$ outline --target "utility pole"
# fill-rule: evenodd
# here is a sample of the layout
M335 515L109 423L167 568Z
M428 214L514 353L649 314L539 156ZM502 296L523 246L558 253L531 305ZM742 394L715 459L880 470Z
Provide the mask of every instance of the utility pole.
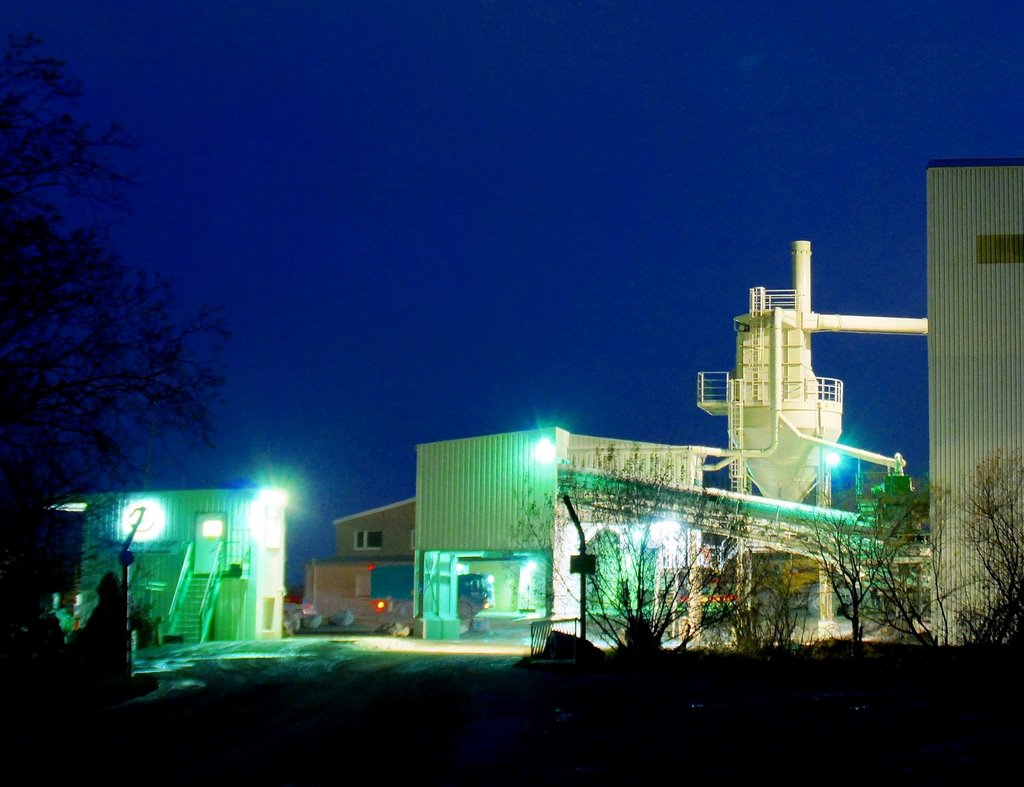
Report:
M586 576L596 572L596 556L587 554L585 536L579 519L568 494L563 496L563 501L576 528L579 540L579 554L570 556L570 572L579 574L580 580L579 596L580 600L580 640L586 640Z
M143 520L146 510L144 506L140 506L131 512L135 518L131 525L130 532L122 544L119 559L122 569L122 590L124 598L125 633L126 637L125 647L126 651L126 658L125 663L126 677L131 678L133 671L133 650L131 614L129 592L129 568L135 560L130 548L133 540Z

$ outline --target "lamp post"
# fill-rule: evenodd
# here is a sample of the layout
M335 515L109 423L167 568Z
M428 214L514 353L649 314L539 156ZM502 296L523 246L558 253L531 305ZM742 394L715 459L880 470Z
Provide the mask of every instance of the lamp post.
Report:
M125 663L126 677L131 678L133 670L132 635L132 630L129 591L129 568L135 560L130 548L133 540L143 520L146 510L145 506L140 506L131 512L134 518L130 525L129 533L122 545L119 557L119 561L122 567L122 586L124 598L125 631L126 639L126 659Z
M587 554L585 536L580 521L568 495L563 496L563 501L576 528L579 540L579 554L570 556L570 573L579 573L580 579L580 639L586 640L586 576L596 572L596 557Z

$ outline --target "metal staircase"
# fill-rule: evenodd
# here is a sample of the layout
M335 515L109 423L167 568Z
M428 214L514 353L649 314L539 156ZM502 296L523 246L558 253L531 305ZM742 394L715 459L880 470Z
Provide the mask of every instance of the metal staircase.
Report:
M192 574L177 620L177 634L182 637L182 642L186 644L199 644L202 640L202 621L201 616L204 599L209 578L209 574Z
M212 629L213 615L220 586L221 567L223 560L223 544L219 544L213 561L214 571L210 573L194 573L192 562L192 545L190 544L184 557L180 576L168 612L168 634L187 644L197 644L208 640Z

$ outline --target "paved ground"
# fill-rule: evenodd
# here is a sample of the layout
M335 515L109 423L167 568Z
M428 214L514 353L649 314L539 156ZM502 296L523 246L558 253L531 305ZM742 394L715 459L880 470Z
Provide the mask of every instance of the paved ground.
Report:
M641 672L577 669L569 665L529 665L521 632L493 630L452 643L351 634L296 637L276 642L162 646L138 652L135 664L138 676L155 678L156 691L127 702L90 710L69 702L19 715L0 748L10 774L27 765L44 782L74 777L154 783L316 785L368 780L435 785L596 785L670 779L673 783L711 780L728 785L753 778L759 783L794 782L940 784L993 778L1016 761L1024 743L1024 725L1019 717L1020 683L1016 673L952 665L944 685L934 674L847 665L791 665L688 658Z

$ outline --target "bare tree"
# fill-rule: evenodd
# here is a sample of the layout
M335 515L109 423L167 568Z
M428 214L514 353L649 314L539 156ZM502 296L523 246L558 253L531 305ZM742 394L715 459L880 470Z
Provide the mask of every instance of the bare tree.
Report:
M218 357L227 333L217 309L205 308L181 318L169 281L130 270L112 250L103 216L123 206L126 188L133 182L125 158L135 143L117 124L99 132L74 117L81 86L65 73L64 62L41 55L37 38L12 38L0 65L0 592L4 599L5 633L22 631L25 616L36 616L38 598L72 568L65 553L76 545L59 504L77 495L138 480L150 457L151 441L166 434L184 435L208 445L213 429L210 406L222 382Z
M997 451L978 464L976 471L963 495L960 511L966 518L964 529L964 544L976 568L976 580L970 590L968 602L960 612L958 619L965 641L980 644L1005 644L1019 647L1024 641L1024 461L1020 450L1009 452Z
M849 518L836 513L825 513L813 521L810 533L810 545L831 586L838 606L836 612L851 622L851 631L853 655L858 658L862 656L865 627L865 612L871 589L877 577L877 554L875 532L869 524L852 524Z
M513 526L513 538L519 548L532 554L537 563L533 581L544 583L542 594L544 608L550 616L554 605L555 587L561 587L566 580L555 568L552 561L552 545L558 534L555 524L554 499L552 493L539 491L534 484L525 483L518 493L516 500L517 519ZM515 579L517 592L523 591L518 586L522 574L517 569ZM540 592L535 586L531 591L536 597Z
M797 562L795 556L775 553L751 553L747 558L744 573L747 585L744 603L737 606L730 622L733 631L736 650L742 654L765 658L791 651L805 637L806 611L809 606L811 584L800 582L798 573L792 569Z
M933 608L938 608L941 615L940 597L935 591L934 580L938 569L936 549L929 524L929 488L927 483L917 490L907 477L894 476L873 488L870 511L875 538L868 546L873 564L873 591L879 604L868 611L868 616L896 633L925 645L934 646L941 642L932 627ZM893 479L905 479L898 484L886 483Z
M587 552L596 556L596 572L587 579L588 618L619 654L647 655L660 650L667 641L676 649L685 648L699 636L722 627L735 608L742 587L737 536L740 532L739 519L722 513L713 498L681 487L669 465L662 463L656 453L628 452L610 445L586 483L573 490L574 502L587 524ZM706 526L714 519L714 532Z

